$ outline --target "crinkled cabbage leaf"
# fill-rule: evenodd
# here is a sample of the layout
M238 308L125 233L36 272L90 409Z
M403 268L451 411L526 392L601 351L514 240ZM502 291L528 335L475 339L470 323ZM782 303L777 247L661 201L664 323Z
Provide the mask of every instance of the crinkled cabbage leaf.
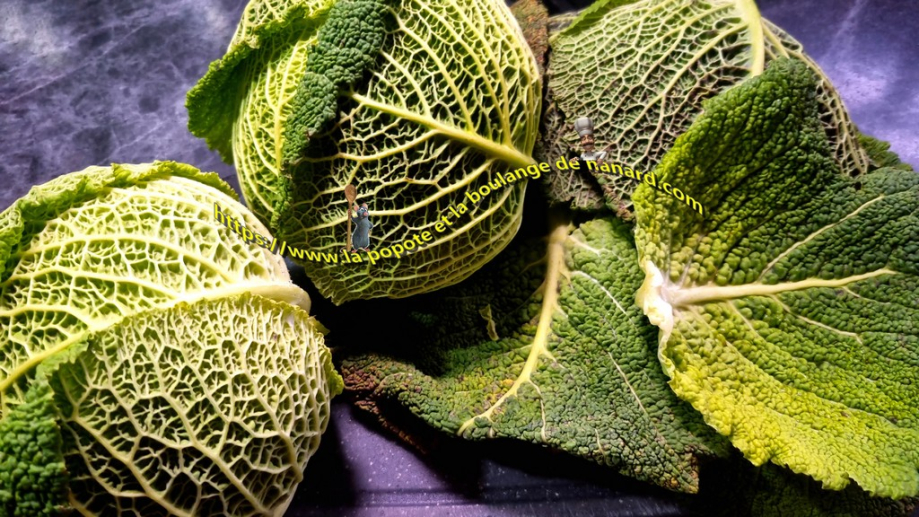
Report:
M636 192L636 240L646 278L637 298L653 323L660 327L660 360L674 390L703 414L707 423L729 438L755 465L770 461L816 478L827 488L841 490L852 480L873 495L897 497L919 494L919 244L919 174L885 167L856 179L841 173L820 117L818 79L806 64L793 60L776 61L764 74L706 103L704 112L666 155L656 171L660 178L680 186L706 206L704 218L670 195L642 186Z
M388 327L374 331L373 341L385 343L389 354L367 354L347 359L342 366L346 387L357 397L359 406L378 414L386 422L394 421L406 410L437 429L469 439L511 438L555 448L612 467L626 475L677 491L696 492L700 459L725 454L727 444L702 422L700 415L679 400L669 388L656 358L655 331L632 300L642 278L629 228L617 220L596 219L574 229L565 224L557 226L547 242L521 240L468 280L452 288L409 300L397 313L412 315L408 321L389 321ZM394 343L403 343L401 355L393 355Z
M319 328L300 307L264 296L244 294L142 312L89 337L58 363L49 376L60 418L65 463L68 471L71 503L85 513L138 515L282 515L292 499L311 455L315 452L329 419L331 361Z
M491 259L510 242L520 225L525 180L497 189L441 233L434 228L451 206L463 202L465 191L478 189L505 172L529 165L537 136L542 90L538 66L516 21L502 1L490 0L386 1L382 0L293 2L272 0L254 0L248 7L229 51L188 94L189 128L236 165L244 196L255 214L289 245L339 257L346 244L348 203L343 190L348 183L356 186L359 203L367 202L372 223L371 249L384 248L429 230L434 237L421 251L380 262L345 265L299 260L320 292L337 303L356 298L403 297L440 288L462 280Z

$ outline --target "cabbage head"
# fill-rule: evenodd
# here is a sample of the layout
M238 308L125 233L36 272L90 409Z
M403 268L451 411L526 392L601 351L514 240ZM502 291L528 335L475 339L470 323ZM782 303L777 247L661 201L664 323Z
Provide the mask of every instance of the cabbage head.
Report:
M320 325L309 316L310 297L291 282L283 260L222 225L214 216L215 206L261 235L269 234L221 179L183 164L159 162L151 164L91 167L38 186L0 215L0 515L50 515L70 506L85 515L280 515L287 507L328 422L330 398L341 391L341 379L333 370Z
M571 21L569 15L552 21L559 30L551 38L544 152L549 156L577 155L582 149L573 124L577 118L587 116L593 120L596 149L607 151L607 162L643 172L650 172L704 109L705 102L734 86L761 74L767 66L781 58L793 58L806 63L818 77L817 97L820 117L839 167L853 175L860 175L872 168L843 102L828 79L798 41L762 16L754 0L598 0ZM547 183L552 202L594 212L605 206L628 220L633 217L632 192L640 183L627 175L607 170L556 170Z
M356 298L403 297L444 287L466 278L507 246L519 227L526 182L518 181L495 191L453 222L448 230L437 233L434 226L471 191L498 179L498 174L534 163L530 156L537 138L542 91L538 66L515 19L503 2L496 0L339 0L253 0L247 7L226 55L212 64L206 76L188 93L189 129L236 166L244 196L255 215L290 245L340 259L347 240L348 203L343 191L348 183L356 186L359 203L368 202L372 222L371 249L387 247L428 230L435 237L423 250L394 259L346 265L300 260L320 292L337 303Z

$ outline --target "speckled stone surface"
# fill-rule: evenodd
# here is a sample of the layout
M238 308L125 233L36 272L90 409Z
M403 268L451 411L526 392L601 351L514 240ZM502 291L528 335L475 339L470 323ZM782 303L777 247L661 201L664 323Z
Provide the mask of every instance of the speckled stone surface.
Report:
M106 165L113 162L148 162L161 158L189 163L227 178L236 175L232 167L225 164L202 141L188 134L184 94L206 71L209 62L223 55L246 1L242 0L212 1L176 0L113 0L103 1L1 0L0 5L0 176L0 209L25 194L32 185L92 165Z
M0 211L34 185L90 165L168 159L186 162L233 180L234 170L186 130L185 92L225 50L246 0L0 0ZM434 458L423 458L356 414L341 398L334 403L332 424L287 515L426 516L690 515L689 507L681 497L611 474L607 470L543 450L511 444L456 444L455 449ZM797 37L834 82L861 130L890 142L903 159L919 167L919 11L913 0L760 0L762 13ZM586 2L556 1L559 9L575 7Z

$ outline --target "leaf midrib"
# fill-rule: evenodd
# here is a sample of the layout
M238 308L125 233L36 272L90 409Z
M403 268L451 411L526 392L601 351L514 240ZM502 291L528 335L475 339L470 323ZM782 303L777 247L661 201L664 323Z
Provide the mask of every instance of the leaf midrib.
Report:
M712 286L676 287L672 285L662 287L661 297L675 308L692 306L706 303L730 300L752 296L767 296L814 288L837 288L861 281L886 275L895 275L899 272L886 268L882 268L870 272L837 279L829 279L810 278L802 281L773 284L755 283L725 286Z
M569 230L567 222L559 222L551 234L549 239L546 262L546 273L542 289L543 297L536 331L530 345L528 356L520 373L506 392L486 410L470 417L458 428L457 435L461 436L471 427L475 425L475 421L480 418L491 419L494 412L509 398L516 395L520 387L525 383L531 382L531 375L537 369L541 356L552 357L548 350L548 341L553 312L558 308L559 283L564 265L564 242L568 236Z
M310 300L308 294L294 284L276 281L264 281L260 282L241 282L215 289L178 296L169 302L149 310L163 311L184 303L192 304L206 300L215 300L249 293L300 307L308 313L310 309ZM0 381L0 401L5 392L19 379L49 357L79 342L89 334L101 331L118 324L126 317L132 317L147 311L141 311L115 318L107 318L86 322L87 328L52 347L46 349L33 355L10 371L9 375Z
M380 102L360 94L353 92L345 96L368 108L416 123L476 149L487 155L501 160L513 167L524 167L537 163L533 158L521 152L516 148L489 140L475 133L472 133L444 123L431 117L408 110L388 103Z

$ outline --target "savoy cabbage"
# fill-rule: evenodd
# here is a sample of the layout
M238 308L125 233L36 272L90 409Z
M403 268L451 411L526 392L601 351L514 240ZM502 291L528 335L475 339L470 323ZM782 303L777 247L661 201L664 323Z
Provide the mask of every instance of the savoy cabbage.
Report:
M608 152L605 160L645 172L650 171L703 109L703 102L761 72L767 65L780 57L791 57L804 61L818 74L819 114L830 139L834 158L852 175L867 172L869 161L843 103L830 82L804 52L802 46L780 28L763 18L753 0L599 0L551 36L544 152L551 157L580 153L581 146L572 124L579 117L592 117L596 149ZM625 217L632 216L631 194L638 184L630 178L606 172L568 169L549 175L548 190L554 201L574 208L596 210L605 206Z
M539 68L514 17L500 0L308 0L253 0L247 7L227 53L188 94L189 128L236 166L244 196L255 214L278 236L295 246L335 255L345 247L348 202L343 190L352 183L361 202L367 202L374 221L371 247L385 247L403 240L410 232L430 231L449 207L459 202L467 189L475 189L495 179L496 174L532 164L531 153L536 142L542 92ZM403 297L444 287L467 277L506 246L519 227L526 182L519 182L477 204L453 229L427 244L424 250L384 264L340 267L303 262L306 272L322 294L339 303L354 298Z
M550 58L544 149L552 158L575 154L574 118L590 115L608 160L648 170L701 199L706 217L647 185L634 191L635 227L604 213L577 222L559 217L544 240L511 241L522 221L524 181L488 196L455 228L421 251L372 266L303 264L317 288L337 303L357 298L422 296L387 303L374 338L391 349L352 356L344 362L345 381L355 399L393 429L404 417L467 440L510 439L549 446L676 492L696 493L706 465L727 466L725 514L900 515L915 506L919 487L919 260L919 178L879 141L857 134L831 85L790 36L760 17L753 0L601 0L580 15L550 20L538 2L526 0L510 10L497 0L252 0L226 52L188 96L189 128L236 166L251 213L218 178L172 162L89 168L40 186L0 215L0 515L48 515L71 509L87 515L283 515L329 420L329 400L343 389L305 291L292 285L283 260L220 224L214 206L252 231L319 253L336 254L345 244L346 185L354 185L376 220L372 246L384 247L438 223L444 210L500 172L532 164L542 100L541 69ZM556 174L547 189L556 203L629 215L633 186L615 177ZM732 463L731 443L750 461Z
M219 178L180 163L160 163L89 168L39 185L0 216L0 515L46 515L69 506L87 515L282 515L328 422L330 398L340 391L341 383L323 343L323 328L309 316L309 295L292 284L282 259L231 231L213 217L215 203L254 230L268 233Z

